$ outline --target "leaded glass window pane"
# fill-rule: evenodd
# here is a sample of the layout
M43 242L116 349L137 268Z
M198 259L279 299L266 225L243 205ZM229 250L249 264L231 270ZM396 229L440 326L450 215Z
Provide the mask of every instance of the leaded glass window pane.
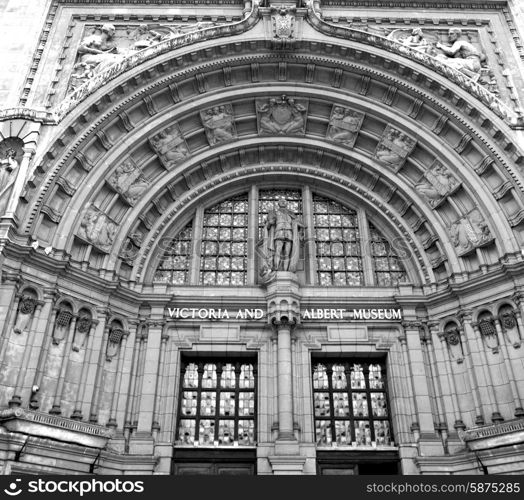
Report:
M340 204L314 194L313 199L314 234L315 236L318 279L321 286L359 286L363 284L363 272L359 238L359 231L356 211L350 209Z
M375 284L379 286L394 286L407 281L407 275L400 259L387 239L383 237L373 224L369 223L370 239L370 246L375 280Z
M255 444L256 392L256 363L237 360L214 359L188 362L183 362L176 444L187 446L195 445L208 446L251 446Z
M355 359L351 360L313 362L313 400L316 438L317 446L342 446L363 447L392 446L392 441L389 408L388 404L385 365L381 362L368 363L369 359Z
M204 285L235 286L241 286L246 284L247 266L247 238L248 216L248 194L227 200L210 208L205 211L203 221L203 239L201 247L201 256L200 283Z
M192 239L192 223L190 223L174 238L169 242L168 246L163 255L154 276L154 282L159 282L176 285L183 285L188 283L190 263Z

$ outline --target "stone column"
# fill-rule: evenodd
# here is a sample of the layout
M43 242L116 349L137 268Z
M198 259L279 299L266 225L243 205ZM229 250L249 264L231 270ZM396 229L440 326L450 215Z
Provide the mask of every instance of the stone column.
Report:
M268 303L268 321L275 330L277 339L277 391L278 413L278 434L275 442L274 455L267 456L274 474L303 474L306 456L301 456L299 444L294 434L292 359L291 337L293 328L300 322L300 297L297 279L295 273L279 271L267 286L266 298Z
M113 387L110 413L108 421L107 426L116 429L117 427L116 412L120 393L121 389L122 371L122 366L125 358L127 341L129 335L129 331L125 331L121 341L118 357L114 383Z

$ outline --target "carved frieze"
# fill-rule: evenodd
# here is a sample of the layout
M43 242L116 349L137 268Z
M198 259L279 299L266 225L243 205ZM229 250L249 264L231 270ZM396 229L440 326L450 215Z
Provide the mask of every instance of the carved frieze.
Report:
M231 104L226 104L213 107L200 112L201 120L205 130L208 141L211 146L223 142L228 141L237 137L237 134L234 119L233 109Z
M132 159L127 159L108 177L107 182L116 192L120 194L127 203L132 206L137 202L149 186L149 182L145 177L142 172L134 163Z
M477 248L487 245L494 239L487 224L478 209L473 209L470 213L462 217L453 223L449 228L450 237L460 256L465 255L473 251Z
M431 166L425 173L415 186L415 188L422 196L432 208L436 208L445 198L454 192L460 187L460 183L447 168L437 160Z
M304 135L308 108L308 101L304 100L297 100L283 94L280 98L273 97L269 99L257 99L256 103L258 131L259 135L291 134L296 135Z
M109 252L113 243L118 227L118 225L105 214L93 205L89 205L86 210L78 231L77 236L88 243L107 253Z
M335 105L332 110L326 136L327 139L340 143L349 148L353 147L355 143L365 115L363 113L344 107Z
M390 125L388 125L384 131L382 136L377 145L374 156L378 161L393 168L397 171L402 167L407 157L414 149L416 145L416 140L399 130Z
M174 124L165 129L151 138L150 139L150 143L152 147L158 155L163 165L169 170L175 167L189 155L189 149L177 123Z

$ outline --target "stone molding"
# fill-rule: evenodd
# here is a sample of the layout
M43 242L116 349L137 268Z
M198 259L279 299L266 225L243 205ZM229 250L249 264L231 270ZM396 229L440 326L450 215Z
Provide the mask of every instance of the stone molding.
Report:
M524 442L524 419L521 418L500 423L489 424L482 426L472 428L468 430L464 431L463 438L469 449L473 451L491 448L501 446L510 446L522 443Z

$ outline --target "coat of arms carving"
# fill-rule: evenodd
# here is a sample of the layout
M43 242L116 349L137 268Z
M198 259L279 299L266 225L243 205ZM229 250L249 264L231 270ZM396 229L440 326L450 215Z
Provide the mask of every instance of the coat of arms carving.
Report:
M175 123L149 139L151 145L159 157L163 165L169 170L175 167L189 155L189 150L184 138L177 124Z
M402 167L407 157L414 149L416 145L416 140L388 124L376 148L374 157L382 163L392 167L397 171Z
M294 38L295 22L296 6L292 5L287 5L277 6L271 5L271 14L273 34L274 38L285 40L289 40Z
M450 171L437 160L433 164L423 175L419 182L415 185L415 189L419 192L432 208L436 207L448 196L457 190L460 186L460 182L452 175Z
M359 112L343 107L335 105L332 110L327 132L327 139L340 143L349 148L354 146L364 118L364 113Z
M449 231L452 243L457 249L459 255L462 256L467 254L478 248L489 244L493 239L489 228L482 216L479 210L475 208L466 215L457 220L449 227Z
M258 130L259 135L289 134L300 135L304 135L305 131L308 102L304 100L296 100L283 94L280 98L261 99L257 99L256 103Z

